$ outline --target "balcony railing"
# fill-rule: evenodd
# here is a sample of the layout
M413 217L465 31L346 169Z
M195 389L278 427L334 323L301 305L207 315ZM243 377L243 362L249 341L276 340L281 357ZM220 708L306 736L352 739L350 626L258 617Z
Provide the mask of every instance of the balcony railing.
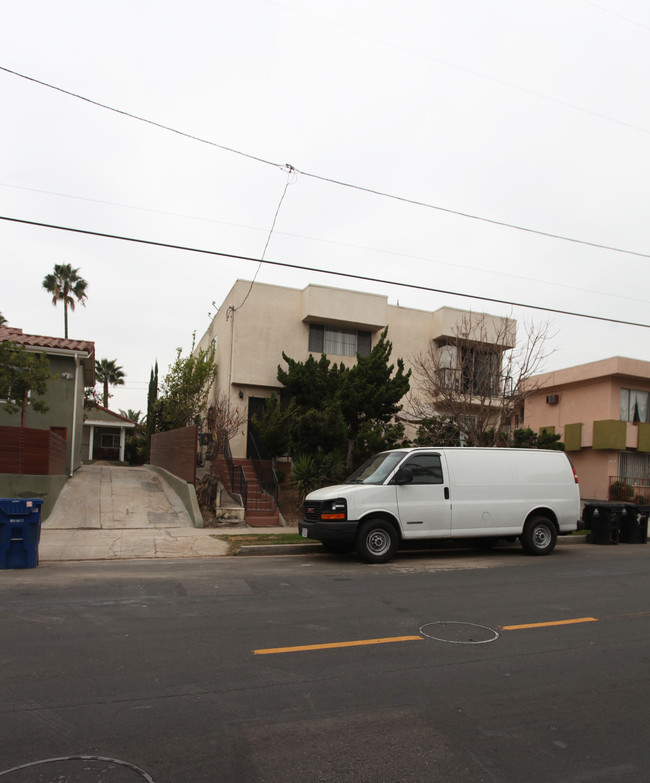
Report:
M609 499L613 501L629 502L644 505L650 504L650 477L609 476Z
M499 373L479 372L472 372L468 370L441 367L436 370L439 387L448 393L463 394L475 397L487 397L496 398L511 396L513 389L512 377L503 376Z

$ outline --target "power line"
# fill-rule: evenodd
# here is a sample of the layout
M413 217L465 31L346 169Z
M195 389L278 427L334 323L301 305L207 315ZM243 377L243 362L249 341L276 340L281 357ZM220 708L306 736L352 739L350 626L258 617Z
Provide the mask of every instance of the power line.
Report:
M277 235L351 249L364 251L451 267L455 269L465 269L472 272L485 273L498 277L561 288L565 290L573 290L582 293L599 295L630 302L648 303L646 299L616 294L609 291L603 291L517 274L502 272L493 269L487 270L466 264L396 251L364 245L360 245L290 232L273 231ZM0 187L10 188L70 199L153 213L173 217L209 223L217 225L268 233L267 229L249 225L216 220L216 219L181 213L177 213L136 205L71 195L64 193L20 186L0 182Z
M308 172L286 163L282 164L214 142L132 113L116 108L30 76L18 72L0 65L0 70L10 74L88 103L98 107L206 145L267 165L286 170L289 167L297 173L310 178L365 193L436 211L501 227L604 250L650 259L650 254L603 244L527 227L440 206L414 199Z
M650 324L641 323L554 308L473 294L465 293L427 286L333 270L326 270L301 264L295 264L252 257L218 251L113 234L51 224L6 216L0 216L0 220L26 225L115 240L150 246L195 253L251 262L357 280L364 281L465 298L546 312L635 327L650 328Z
M253 288L265 257L271 238L273 234L280 210L289 186L295 183L296 177L293 167L287 165L287 179L273 218L271 227L268 234L264 247L261 258L254 276L250 284L248 291L240 305L236 307L232 306L228 309L226 317L227 321L230 315L243 308Z
M480 79L520 92L531 95L545 101L631 129L650 135L649 129L597 112L588 109L518 84L494 77L480 71L434 56L429 52L417 51L385 39L374 36L367 33L287 6L274 0L263 0L269 4L281 8L285 11L311 19L317 22L381 44L399 51L422 58L443 66ZM587 4L604 11L608 10L586 0L582 0ZM613 14L633 24L640 24L629 18Z
M614 16L619 19L623 20L633 25L637 26L646 30L650 30L650 27L638 21L622 15L604 7L594 2L590 2L590 0L582 0L583 3L599 10L603 12Z

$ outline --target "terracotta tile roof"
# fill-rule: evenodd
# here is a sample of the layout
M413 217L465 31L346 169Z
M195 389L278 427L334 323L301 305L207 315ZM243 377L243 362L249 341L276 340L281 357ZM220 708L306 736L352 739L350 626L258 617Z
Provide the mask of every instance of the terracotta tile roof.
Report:
M41 349L47 353L49 349L53 351L68 351L78 353L86 353L87 357L81 358L84 372L84 386L95 386L95 345L93 341L68 339L55 337L24 334L22 329L1 325L0 330L0 342L15 342L28 348Z
M31 347L36 347L45 349L49 348L61 350L68 350L78 352L86 352L94 356L94 342L90 341L24 334L22 330L17 328L5 326L0 326L0 342L13 341L20 344Z

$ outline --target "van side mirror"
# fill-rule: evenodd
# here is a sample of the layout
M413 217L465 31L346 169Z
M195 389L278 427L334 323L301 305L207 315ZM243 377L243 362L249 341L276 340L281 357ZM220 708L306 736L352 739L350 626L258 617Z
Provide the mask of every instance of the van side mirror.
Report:
M406 484L412 482L414 478L414 475L412 469L408 467L400 467L395 475L394 479L394 483L400 485Z

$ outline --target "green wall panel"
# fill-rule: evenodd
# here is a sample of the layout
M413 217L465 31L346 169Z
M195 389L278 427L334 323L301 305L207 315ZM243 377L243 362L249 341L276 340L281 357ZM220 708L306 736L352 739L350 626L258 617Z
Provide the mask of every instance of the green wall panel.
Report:
M650 423L638 423L638 442L637 451L646 453L650 452Z
M564 425L564 442L566 451L579 451L581 447L582 423L574 423Z
M595 421L593 425L593 450L616 450L623 451L626 447L626 422L615 420L604 420L600 421Z

